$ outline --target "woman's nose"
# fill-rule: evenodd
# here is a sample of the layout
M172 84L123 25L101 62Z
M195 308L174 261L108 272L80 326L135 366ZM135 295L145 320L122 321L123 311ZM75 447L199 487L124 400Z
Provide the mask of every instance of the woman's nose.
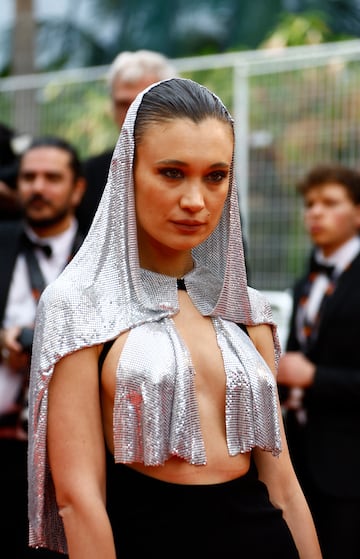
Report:
M189 209L192 211L199 211L205 206L205 202L203 192L201 187L197 182L192 184L188 184L184 190L182 197L181 196L180 206L185 209Z

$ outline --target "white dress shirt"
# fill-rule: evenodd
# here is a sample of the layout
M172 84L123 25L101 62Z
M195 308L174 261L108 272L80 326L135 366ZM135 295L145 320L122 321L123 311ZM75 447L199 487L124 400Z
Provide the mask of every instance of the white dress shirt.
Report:
M26 260L24 254L20 253L16 259L4 315L3 326L4 330L13 326L26 327L33 327L37 303L33 297ZM69 228L58 235L39 239L30 228L25 228L26 234L34 241L48 244L53 251L48 259L40 249L34 249L46 285L56 279L68 262L77 230L77 221L73 219ZM20 389L23 375L10 369L6 363L0 363L0 414L6 413L11 407L15 401Z
M360 250L360 238L357 236L352 238L343 245L329 257L325 258L321 250L319 248L315 253L315 259L320 263L334 266L334 278L337 278L352 261L356 257ZM319 273L312 284L308 300L305 306L305 317L311 322L313 322L316 316L322 300L325 294L331 280L325 273Z

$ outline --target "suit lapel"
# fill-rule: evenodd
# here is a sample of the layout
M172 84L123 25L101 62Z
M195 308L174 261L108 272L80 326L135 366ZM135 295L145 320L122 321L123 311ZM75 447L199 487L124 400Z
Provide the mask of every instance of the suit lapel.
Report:
M0 225L0 261L1 265L0 282L0 324L2 324L10 285L16 260L19 251L20 237L24 226L20 220L15 222L5 222Z
M349 268L345 270L338 278L335 290L331 297L328 298L324 306L322 313L322 317L319 326L319 334L326 326L326 322L336 310L340 306L344 304L349 304L348 294L359 288L358 287L360 276L360 254L358 254L351 264Z

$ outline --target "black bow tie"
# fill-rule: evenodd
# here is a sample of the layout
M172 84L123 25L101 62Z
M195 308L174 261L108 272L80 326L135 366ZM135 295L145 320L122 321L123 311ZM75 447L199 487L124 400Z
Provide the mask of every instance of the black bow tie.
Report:
M24 247L30 249L38 249L42 251L46 257L46 258L50 258L52 255L52 249L50 245L41 243L33 240L29 238L25 233L22 238L22 242Z
M322 273L326 275L330 278L335 270L335 266L333 265L328 265L323 263L317 262L317 261L313 259L311 263L310 272L313 273Z

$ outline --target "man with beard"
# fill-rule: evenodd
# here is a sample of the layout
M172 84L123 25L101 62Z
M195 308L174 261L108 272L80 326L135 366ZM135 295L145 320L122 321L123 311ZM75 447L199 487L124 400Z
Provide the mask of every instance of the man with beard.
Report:
M73 146L62 139L52 136L36 139L21 156L17 181L17 189L23 212L23 218L18 221L4 222L0 224L0 379L0 477L1 483L0 528L2 548L7 550L7 559L26 559L32 557L53 558L59 555L28 548L27 493L27 386L31 352L33 329L38 298L45 286L54 280L61 272L82 243L83 237L79 232L75 212L86 188L78 155Z

